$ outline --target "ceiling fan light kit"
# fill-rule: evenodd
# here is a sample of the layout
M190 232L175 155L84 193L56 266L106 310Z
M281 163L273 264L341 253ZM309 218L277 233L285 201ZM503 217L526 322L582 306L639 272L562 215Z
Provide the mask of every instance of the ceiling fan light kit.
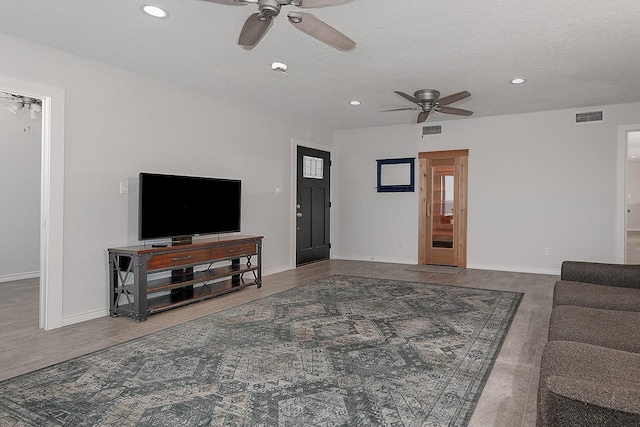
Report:
M15 102L10 103L7 107L7 108L13 115L17 115L24 107L24 103L15 101Z
M29 112L30 118L37 118L39 114L42 110L42 102L41 100L25 96L16 95L9 93L0 92L0 98L9 100L10 102L6 107L13 115L17 115L22 112L26 108Z
M413 110L411 111L421 110L417 119L417 124L426 121L432 111L439 113L467 116L473 115L472 111L446 106L466 98L472 95L468 91L464 91L440 98L440 92L434 89L422 89L415 92L413 96L400 91L395 91L396 94L417 105L416 106L399 108L384 111L400 111Z
M354 0L203 0L209 2L228 5L239 6L250 4L258 4L258 12L250 15L245 22L242 29L237 43L244 48L249 50L255 47L265 35L273 22L273 18L278 16L283 6L291 5L300 8L318 8L330 6L335 6L348 3ZM287 16L290 23L299 30L324 43L339 50L348 51L354 48L357 44L348 37L309 13L297 12L290 12Z

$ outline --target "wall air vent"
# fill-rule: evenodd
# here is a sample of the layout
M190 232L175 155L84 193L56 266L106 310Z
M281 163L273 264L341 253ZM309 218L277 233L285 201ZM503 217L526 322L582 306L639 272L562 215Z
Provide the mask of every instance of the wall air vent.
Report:
M576 113L575 118L575 123L581 123L594 122L603 121L603 111L596 111L592 112Z
M435 125L437 126L423 126L422 134L423 138L426 135L442 134L442 129L440 125Z

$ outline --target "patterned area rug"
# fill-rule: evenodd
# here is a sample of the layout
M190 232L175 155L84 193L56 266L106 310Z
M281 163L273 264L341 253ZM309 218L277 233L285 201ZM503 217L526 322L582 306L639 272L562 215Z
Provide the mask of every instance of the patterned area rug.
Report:
M332 276L97 352L27 374L0 383L0 425L33 426L463 426L467 424L521 300L520 293L345 276Z
M429 273L448 274L457 274L465 269L453 266L437 265L414 265L404 269L407 271L412 271Z

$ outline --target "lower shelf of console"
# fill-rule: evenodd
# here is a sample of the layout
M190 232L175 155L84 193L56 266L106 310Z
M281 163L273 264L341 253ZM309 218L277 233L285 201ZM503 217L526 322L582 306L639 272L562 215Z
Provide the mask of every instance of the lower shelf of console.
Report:
M177 282L172 277L165 277L157 279L148 280L146 286L147 294L186 286L187 285L205 283L219 279L232 276L234 283L239 284L243 282L244 278L244 274L258 271L258 266L240 266L236 267L230 266L224 266L204 270L191 273L191 279L182 279ZM255 283L255 274L253 283Z
M181 295L178 291L171 294L164 294L156 296L150 295L147 299L147 314L149 315L186 305L233 292L241 290L248 287L256 285L255 281L237 283L235 280L230 279L213 283L190 287L180 287L172 286L174 291L185 290ZM112 316L127 315L137 318L138 314L135 310L133 303L119 305L115 310L115 313L111 313Z

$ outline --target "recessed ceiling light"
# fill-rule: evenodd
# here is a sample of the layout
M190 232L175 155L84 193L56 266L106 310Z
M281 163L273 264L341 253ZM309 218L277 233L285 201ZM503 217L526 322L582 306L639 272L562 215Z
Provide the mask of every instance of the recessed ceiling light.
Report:
M631 158L631 159L635 159L638 157L636 155L632 155Z
M278 62L273 62L272 65L272 70L277 71L286 72L288 68L288 67L286 64Z
M526 80L523 78L515 78L510 81L513 84L521 84L525 82Z
M355 106L361 105L361 102L356 100L353 100L349 102L350 105Z
M146 4L141 7L142 11L147 14L153 17L160 18L167 18L168 16L168 12L167 12L163 9L157 6L148 4Z

